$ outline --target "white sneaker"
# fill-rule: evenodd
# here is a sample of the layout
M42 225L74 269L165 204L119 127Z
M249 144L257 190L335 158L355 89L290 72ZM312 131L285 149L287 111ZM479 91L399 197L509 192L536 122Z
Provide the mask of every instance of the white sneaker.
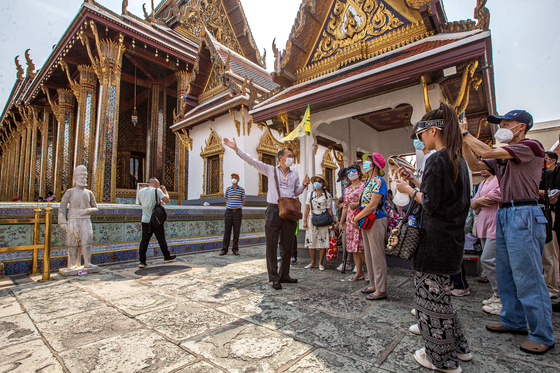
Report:
M487 305L495 303L500 303L501 301L499 295L498 296L495 292L492 297L486 300L482 301L483 306L484 305Z
M306 269L316 268L317 266L310 263L310 264L304 267Z
M425 352L425 348L416 351L414 355L415 360L421 365L429 369L435 370L438 371L454 373L462 373L462 369L463 368L459 367L455 369L440 369L436 367L428 360Z
M416 309L412 309L411 312L412 315L415 316L416 316Z
M486 305L482 307L483 311L484 311L493 315L500 315L502 308L502 304L501 302L499 303L494 303Z
M472 353L463 354L459 353L457 353L458 357L458 359L464 362L470 361L473 358Z
M337 268L338 271L342 272L344 264L342 262ZM345 270L348 271L352 270L352 265L348 264L346 264L346 266ZM354 273L356 273L355 271Z
M325 269L326 268L322 265L320 265L318 266L320 271L324 271Z
M421 335L421 332L420 332L418 324L413 324L415 325L410 326L409 331L410 332L417 335Z

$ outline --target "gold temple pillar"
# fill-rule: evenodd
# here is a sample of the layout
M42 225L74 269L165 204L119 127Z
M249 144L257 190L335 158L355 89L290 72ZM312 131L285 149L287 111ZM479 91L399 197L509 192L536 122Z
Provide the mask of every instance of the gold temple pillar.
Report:
M38 180L40 181L39 190L39 195L46 199L46 193L53 190L53 182L55 151L54 141L56 133L54 125L51 119L51 110L46 106L43 115L41 135L41 152L40 175Z
M162 85L153 84L151 92L152 93L151 108L150 133L150 152L151 174L147 175L147 177L155 177L163 183L165 168L165 162L166 112L166 99L165 90Z
M58 202L62 197L62 192L72 186L72 165L74 146L74 98L72 92L67 89L58 89L58 104L55 104L51 99L46 88L44 90L46 94L54 115L58 123L57 128L55 169L53 177L53 183L54 193Z
M31 108L33 116L32 121L31 153L30 175L29 182L29 201L36 201L40 195L39 187L40 187L41 170L42 150L41 146L42 142L40 142L42 129L42 122L39 120L37 110L34 108Z
M117 145L118 141L118 124L122 59L125 48L123 42L124 38L121 33L118 43L109 39L99 40L94 20L88 23L94 34L98 57L94 57L91 51L89 41L84 31L80 31L80 39L86 47L94 70L100 82L97 125L96 127L93 165L92 190L98 202L116 202Z
M23 187L25 160L25 155L26 133L26 129L24 125L20 125L18 129L19 133L19 141L18 139L19 148L17 152L17 184L16 189L14 194L22 198Z
M188 177L188 152L186 148L180 140L177 134L176 136L176 190L178 193L179 202L187 199L188 187L187 179ZM177 112L182 113L183 112L182 108L183 104L182 98L187 92L190 77L188 71L180 71L176 73L177 85Z
M22 191L21 195L22 201L26 202L30 201L29 191L30 173L31 146L32 130L32 123L25 123L25 149L22 153L24 156L24 168L22 186Z

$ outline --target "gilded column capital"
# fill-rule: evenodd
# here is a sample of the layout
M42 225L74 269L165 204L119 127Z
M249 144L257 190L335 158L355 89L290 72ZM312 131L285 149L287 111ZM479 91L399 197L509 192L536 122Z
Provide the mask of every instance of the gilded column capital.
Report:
M80 98L80 94L81 88L80 84L75 81L71 76L67 63L63 60L61 60L60 63L62 70L66 73L68 81L69 81L70 87L74 94L77 100L81 99Z
M74 108L75 103L73 94L72 90L59 88L58 90L57 88L58 98L58 104L60 109L65 110L70 110Z
M80 65L79 64L78 69L80 73L80 84L82 87L90 89L95 90L97 85L97 79L95 71L93 67L86 65Z
M54 115L58 122L63 122L64 120L64 116L58 104L53 102L50 96L49 89L43 86L42 89L47 98L47 100Z

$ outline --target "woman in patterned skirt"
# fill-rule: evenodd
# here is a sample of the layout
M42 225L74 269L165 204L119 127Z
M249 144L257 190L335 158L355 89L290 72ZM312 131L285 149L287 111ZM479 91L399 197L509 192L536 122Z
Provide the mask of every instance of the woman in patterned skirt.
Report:
M361 230L352 224L352 220L355 214L363 188L365 183L361 181L362 175L360 166L354 164L347 169L347 176L351 183L345 190L343 208L342 214L339 226L341 232L344 228L346 232L346 251L352 253L357 271L356 275L349 281L356 281L364 276L362 263L365 261L363 239Z
M330 214L331 220L334 223L332 207L332 198L330 194L326 189L327 181L323 175L319 174L310 179L315 190L308 194L304 218L303 226L306 230L305 248L309 249L312 262L304 268L308 269L317 267L316 260L316 250L319 249L319 268L322 272L324 269L323 262L328 248L330 244L329 226L318 227L313 225L312 220L313 214Z
M419 192L412 188L408 182L397 181L397 188L401 193L406 193L423 206L422 215L422 227L424 231L413 261L413 268L415 272L415 297L416 313L419 329L425 343L425 348L416 351L414 356L417 362L423 366L438 371L458 373L462 372L459 361L468 361L472 359L467 340L465 338L456 311L451 303L450 276L459 272L463 258L464 234L464 225L469 210L470 184L467 165L461 154L462 138L456 112L452 106L442 103L439 109L430 111L422 118L413 137L422 141L429 150L437 150L428 158ZM400 174L412 180L403 169Z

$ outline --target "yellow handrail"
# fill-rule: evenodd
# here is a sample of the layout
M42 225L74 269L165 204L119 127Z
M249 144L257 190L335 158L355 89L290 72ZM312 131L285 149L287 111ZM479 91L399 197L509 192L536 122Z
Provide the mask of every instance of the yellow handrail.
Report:
M4 253L26 251L32 251L32 274L38 274L38 258L39 250L43 248L43 270L42 281L50 281L50 260L52 221L52 208L49 203L45 209L45 218L40 217L41 210L38 206L34 211L34 218L30 219L4 219L0 218L0 225L15 224L34 224L33 237L33 245L9 247L0 247L0 253ZM44 244L39 244L40 228L41 223L45 223L45 235Z

